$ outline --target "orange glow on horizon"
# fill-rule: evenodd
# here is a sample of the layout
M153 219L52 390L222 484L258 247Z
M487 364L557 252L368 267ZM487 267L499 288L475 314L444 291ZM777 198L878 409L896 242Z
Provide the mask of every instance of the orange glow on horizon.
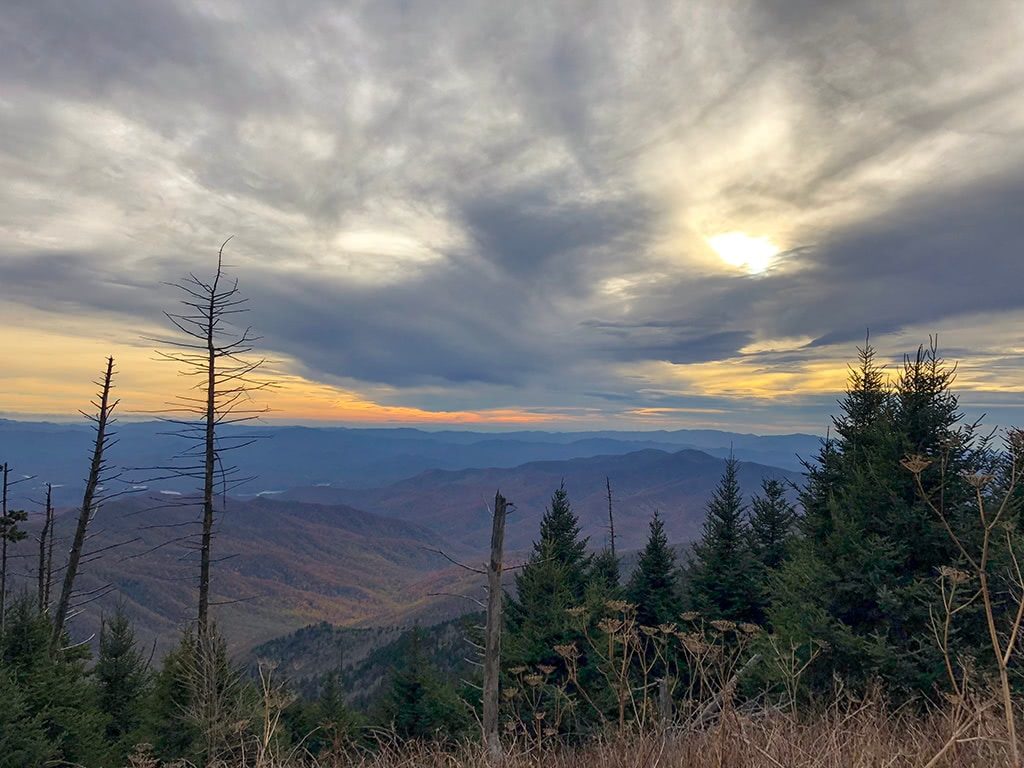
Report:
M28 417L71 415L86 408L97 387L94 383L108 355L115 356L115 394L120 400L119 412L122 417L156 416L177 395L186 393L191 380L179 375L173 363L158 361L152 347L117 344L104 339L104 333L82 338L47 329L22 328L4 338L0 354L17 365L0 370L0 412ZM366 424L429 423L522 425L572 419L569 415L513 408L433 411L414 407L380 403L350 390L313 381L271 369L266 376L274 382L273 388L255 393L254 405L269 407L268 418L279 420L352 422Z
M296 368L291 361L279 361L267 376L275 382L274 388L256 393L255 405L269 407L266 419L272 422L314 422L365 425L437 425L580 426L600 421L664 426L682 420L710 423L730 413L729 407L716 402L709 407L672 404L671 397L699 397L767 403L842 392L849 374L847 350L815 350L816 358L772 365L755 352L800 347L804 339L760 342L735 359L682 365L663 362L634 363L620 371L625 379L632 379L640 404L617 409L568 406L561 408L500 407L480 409L435 410L385 401L399 398L401 393L387 388L360 392L353 388L315 381L288 371ZM87 408L106 355L114 354L117 372L115 383L122 418L154 418L176 395L185 394L192 380L179 375L173 363L158 362L152 345L140 340L136 345L119 342L126 332L117 323L93 319L87 326L58 329L33 322L31 314L0 316L12 331L0 337L0 353L8 364L0 369L0 414L17 417L66 419ZM998 355L982 354L960 363L957 385L960 391L1014 393L1024 390L1013 369L1005 370ZM134 328L133 333L159 334L160 330ZM662 406L656 400L661 397L670 399Z

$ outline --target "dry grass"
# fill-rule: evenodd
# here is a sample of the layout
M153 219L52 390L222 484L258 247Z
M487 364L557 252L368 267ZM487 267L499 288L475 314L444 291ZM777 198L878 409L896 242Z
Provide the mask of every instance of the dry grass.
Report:
M778 710L756 713L727 712L716 722L702 729L677 726L663 732L631 733L602 737L576 747L554 744L540 748L508 743L502 768L647 768L658 766L677 768L912 768L1008 768L1012 766L999 707L987 706L957 715L940 713L924 716L907 711L897 712L874 700L844 702L812 717L794 717L790 712ZM477 744L455 747L416 743L401 744L382 735L377 749L345 751L315 758L293 748L285 754L257 756L253 751L235 760L216 764L216 768L467 768L493 767Z
M1009 768L1011 764L1005 744L988 737L979 739L966 734L933 763L951 738L941 722L923 722L889 717L878 711L865 711L837 721L829 718L802 725L783 713L764 717L737 716L701 732L673 732L604 739L580 748L555 748L539 751L511 749L504 768L644 768L656 766L679 768L762 768L775 765L790 768L918 768L929 765L953 768ZM359 767L364 768L483 768L491 765L478 747L470 746L453 751L430 745L405 745L355 759L347 758L311 763L319 768Z

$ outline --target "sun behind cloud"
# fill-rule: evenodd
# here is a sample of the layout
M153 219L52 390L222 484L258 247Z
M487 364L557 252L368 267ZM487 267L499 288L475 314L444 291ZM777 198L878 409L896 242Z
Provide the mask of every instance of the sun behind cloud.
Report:
M745 270L750 274L761 274L772 266L781 249L766 237L755 237L739 231L734 231L705 238L708 244L723 261L731 266Z

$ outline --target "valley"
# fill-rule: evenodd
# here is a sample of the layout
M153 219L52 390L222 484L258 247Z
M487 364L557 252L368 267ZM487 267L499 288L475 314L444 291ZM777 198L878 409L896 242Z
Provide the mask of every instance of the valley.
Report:
M236 649L243 652L308 625L324 622L337 627L402 627L438 624L475 609L484 587L480 579L438 554L475 565L482 562L489 533L489 505L497 488L516 504L507 529L506 545L511 563L526 559L552 492L564 482L591 550L606 546L608 515L606 479L610 477L619 551L625 554L642 546L651 513L660 509L671 541L683 544L699 535L705 505L725 463L711 453L672 446L672 440L711 441L735 440L751 453L773 455L811 443L810 436L755 437L722 433L653 433L649 441L640 433L598 433L594 436L530 432L486 436L480 433L294 428L268 428L273 436L245 449L238 461L261 472L249 486L273 486L273 493L241 492L227 499L214 534L216 569L212 599L218 624ZM97 597L81 607L71 626L75 639L95 641L101 616L121 600L135 618L141 638L163 652L192 617L196 572L197 507L189 502L187 485L162 482L108 502L97 511L81 576L82 590ZM0 422L0 451L25 458L18 465L35 478L17 486L13 502L29 509L29 532L37 531L41 514L36 504L44 477L63 479L57 519L58 544L67 546L78 488L74 480L89 433L80 426ZM122 442L111 452L121 464L161 461L157 424L120 425ZM794 470L741 461L739 475L744 495L751 495L765 476L795 481ZM31 546L24 546L12 561L12 581L31 590L36 565ZM424 464L437 464L407 477L368 486L371 480L403 475ZM513 466L485 466L497 457L532 459ZM357 483L354 469L372 462L378 465ZM575 453L613 448L621 452L576 457ZM268 446L274 446L275 467L263 455ZM653 444L669 447L632 450L626 448ZM305 448L285 449L298 439Z

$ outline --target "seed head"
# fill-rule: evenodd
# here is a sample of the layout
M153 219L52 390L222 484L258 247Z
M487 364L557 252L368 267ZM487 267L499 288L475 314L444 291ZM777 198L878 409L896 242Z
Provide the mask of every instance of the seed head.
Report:
M970 574L965 571L949 566L940 566L939 569L940 576L948 580L954 584L960 584L970 580Z
M967 483L976 489L981 490L990 482L994 479L994 476L990 474L964 472L962 476Z
M579 654L578 650L574 644L560 644L554 646L555 652L564 659L571 660L577 658Z
M628 602L620 600L610 600L606 602L606 608L611 611L614 612L624 613L630 610L633 606Z
M615 634L621 630L623 626L623 622L621 620L612 618L605 618L598 622L598 628L603 632L607 634Z
M926 469L932 462L919 454L907 455L901 462L901 465L913 474L918 475Z

